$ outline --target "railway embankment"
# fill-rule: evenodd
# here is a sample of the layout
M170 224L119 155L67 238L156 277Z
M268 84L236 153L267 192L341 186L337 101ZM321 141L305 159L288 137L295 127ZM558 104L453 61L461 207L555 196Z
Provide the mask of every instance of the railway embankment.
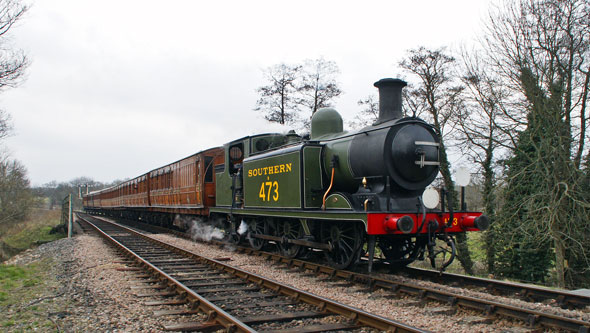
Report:
M15 222L11 224L4 223L0 224L0 262L7 260L19 253L28 249L62 238L66 236L63 227L60 227L60 217L61 211L57 210L37 209L33 209L26 220Z
M162 329L160 324L152 317L153 309L146 309L137 299L131 288L134 282L133 272L124 270L125 265L116 262L121 259L97 236L80 235L70 239L66 238L44 244L21 253L0 265L0 331L7 332L35 331L42 332L83 332L126 331L132 332L147 331L156 332Z

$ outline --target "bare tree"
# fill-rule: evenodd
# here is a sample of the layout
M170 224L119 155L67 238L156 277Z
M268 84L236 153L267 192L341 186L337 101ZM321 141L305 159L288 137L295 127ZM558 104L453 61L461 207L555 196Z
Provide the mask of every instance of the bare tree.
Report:
M7 36L14 24L21 19L29 7L16 0L0 0L0 91L7 88L16 86L22 81L26 68L30 63L23 51L12 49ZM0 223L23 219L32 203L32 198L29 187L29 181L26 176L26 169L20 162L11 160L0 154ZM10 121L10 114L0 109L0 141L11 134L12 128Z
M5 111L0 109L0 142L11 134L12 130L12 126L10 121L11 119L10 115L6 112Z
M511 144L515 139L516 131L521 122L513 122L511 118L505 118L508 103L510 99L510 91L502 84L502 80L491 72L485 63L481 61L482 55L476 51L469 53L464 50L462 54L463 66L462 81L465 87L464 92L464 108L459 109L456 117L458 130L457 143L463 154L469 157L474 164L478 166L483 176L481 191L485 213L491 220L490 229L485 232L484 239L488 272L494 272L495 254L496 225L494 223L497 208L496 163L498 159L498 150L504 147L515 147Z
M353 128L360 128L368 126L378 120L379 114L379 109L378 99L376 95L370 95L363 99L362 99L357 102L359 106L363 107L355 117L349 124Z
M302 66L296 65L289 65L282 63L268 68L263 72L269 84L265 86L258 88L257 91L261 96L256 105L255 111L259 111L264 113L265 119L271 122L277 122L281 124L291 124L297 120L297 113L300 111L299 106L301 102L297 94L297 90L296 81Z
M24 16L29 7L20 3L18 0L0 0L0 91L6 88L14 87L21 83L26 68L30 62L22 50L15 50L10 47L8 36L9 32L16 22ZM5 111L0 109L0 141L8 136L12 133L11 116Z
M462 92L464 88L454 72L455 58L447 54L444 49L432 50L423 47L408 51L408 56L398 64L417 79L418 83L409 87L407 95L414 110L417 114L431 121L435 130L440 137L440 170L444 184L456 204L457 197L450 169L450 165L447 154L446 138L454 126L452 119L463 105ZM473 263L468 250L465 233L457 234L458 259L467 273L472 274Z
M16 0L0 0L0 91L9 87L14 87L18 85L23 77L27 66L29 65L28 59L22 51L18 50L14 50L10 47L7 35L16 22L21 19L28 9L28 6L22 4ZM11 134L12 128L10 121L10 115L3 110L0 110L0 141Z
M496 70L511 84L512 88L525 96L522 80L522 70L530 70L538 80L540 88L545 92L549 92L554 83L560 81L563 98L563 115L567 128L567 135L571 137L571 143L578 143L567 149L573 149L574 163L579 169L587 137L587 110L590 73L590 4L585 0L513 0L504 2L503 6L492 11L487 22L486 33L482 43L488 57Z
M32 197L29 186L29 180L27 179L25 167L17 161L2 159L0 162L0 225L24 219L28 211L32 204Z
M15 50L11 48L6 37L9 32L16 22L22 18L29 8L27 5L22 4L17 0L0 0L0 90L10 87L14 87L21 83L25 70L29 64L29 60L22 50Z
M338 85L336 78L340 72L337 64L333 61L328 61L322 58L314 60L306 60L303 67L301 85L299 89L303 97L302 102L306 107L310 109L312 115L320 108L331 106L331 101L335 98L339 96L342 92Z
M303 65L287 65L283 63L268 68L263 72L269 84L256 90L261 96L257 103L255 110L265 113L265 119L271 122L277 122L281 124L293 124L301 121L304 128L309 128L310 118L319 108L331 106L331 101L342 93L337 84L336 77L340 72L335 62L320 58L315 60L306 60ZM312 115L299 117L299 113L306 109L310 110Z

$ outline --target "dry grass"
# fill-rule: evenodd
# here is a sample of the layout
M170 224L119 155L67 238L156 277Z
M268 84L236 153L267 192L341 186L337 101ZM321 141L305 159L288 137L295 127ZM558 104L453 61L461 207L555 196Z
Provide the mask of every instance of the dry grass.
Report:
M32 247L64 237L64 233L52 233L53 228L60 224L61 211L57 210L33 209L30 215L25 221L13 223L13 224L0 226L0 260L6 260L11 256Z

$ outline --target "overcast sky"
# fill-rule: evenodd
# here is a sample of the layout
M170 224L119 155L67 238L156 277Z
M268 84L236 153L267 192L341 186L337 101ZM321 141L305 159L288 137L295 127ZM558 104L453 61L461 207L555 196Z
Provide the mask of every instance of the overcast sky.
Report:
M0 107L12 115L16 134L5 142L13 156L27 166L33 186L53 181L67 181L80 176L87 176L99 181L110 181L135 176L198 151L225 143L239 137L261 132L287 131L263 120L263 116L253 110L257 99L256 88L265 84L262 70L279 62L296 63L321 57L336 62L340 69L339 81L344 94L336 100L335 107L346 120L351 120L359 109L356 101L376 92L372 84L381 78L399 76L401 72L397 65L408 49L424 46L432 48L446 46L452 49L473 41L488 10L488 1L463 0L459 1L421 0L411 1L255 1L110 1L53 0L33 2L30 11L11 32L14 47L23 49L32 60L25 84L0 94Z

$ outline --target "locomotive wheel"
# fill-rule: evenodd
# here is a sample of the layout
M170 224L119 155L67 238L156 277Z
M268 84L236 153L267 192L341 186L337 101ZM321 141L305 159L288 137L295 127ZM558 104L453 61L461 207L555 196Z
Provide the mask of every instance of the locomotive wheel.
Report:
M267 234L268 224L264 220L258 219L253 219L248 222L249 227L248 236L247 238L251 247L256 250L261 250L267 242L263 239L252 237L252 235L260 235Z
M360 257L360 253L363 245L363 230L360 228L358 223L352 222L333 222L324 226L322 230L322 241L329 244L333 247L331 251L323 251L330 265L338 269L344 269L357 262Z
M408 237L401 238L381 237L379 240L379 246L387 261L395 268L399 268L404 267L411 263L423 252L424 246L426 243L426 239L417 238L414 240Z
M303 229L300 222L296 220L287 220L278 222L278 226L277 235L285 240L290 239L300 239L303 235ZM295 258L299 253L302 247L299 245L292 244L284 242L280 242L278 245L280 251L283 256L290 258Z

